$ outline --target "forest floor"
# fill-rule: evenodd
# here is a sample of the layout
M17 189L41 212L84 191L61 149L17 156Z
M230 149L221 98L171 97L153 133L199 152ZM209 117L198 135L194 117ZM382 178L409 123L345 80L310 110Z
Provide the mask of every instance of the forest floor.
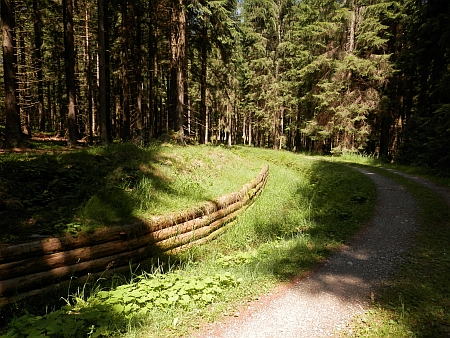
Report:
M10 149L0 148L0 154L16 153L17 154L29 153L36 154L41 154L66 151L70 151L74 149L80 149L87 145L86 144L85 140L80 141L76 147L68 148L67 145L67 139L63 136L53 133L35 132L32 137L26 140L23 147Z
M351 320L369 310L370 306L377 297L378 291L384 286L388 286L393 275L405 256L405 252L412 246L414 236L419 227L417 216L417 201L405 187L382 175L363 169L358 169L375 182L378 192L378 201L374 217L365 229L345 248L331 257L326 263L308 277L295 280L288 287L284 286L252 303L247 304L242 311L222 322L216 322L203 329L201 333L193 336L198 337L243 337L318 337L348 335L353 336ZM424 186L441 197L450 206L450 191L427 180L399 172L395 172Z

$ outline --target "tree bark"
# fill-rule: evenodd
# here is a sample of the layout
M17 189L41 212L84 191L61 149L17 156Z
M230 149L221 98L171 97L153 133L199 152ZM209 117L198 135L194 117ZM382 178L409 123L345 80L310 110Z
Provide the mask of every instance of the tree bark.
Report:
M40 131L44 131L46 124L46 119L44 107L44 98L43 81L42 58L41 50L43 42L42 41L42 23L41 16L39 8L39 0L33 0L34 27L34 51L35 65L37 72L37 77L38 83L37 82L38 95L38 111L39 125L38 127Z
M106 78L107 80L106 71L106 59L105 36L105 16L104 9L103 0L98 0L98 46L99 68L99 119L100 137L100 141L101 145L105 146L109 144L108 130L107 125L107 89Z
M172 92L171 90L173 96L172 101L174 104L170 113L174 118L176 122L175 128L176 127L180 144L184 144L184 104L185 92L184 94L185 75L184 68L186 64L185 60L186 56L186 15L183 0L172 0L171 31L171 59L172 81L171 86L174 86Z
M16 37L18 43L17 50L19 62L18 69L18 74L20 74L18 77L18 95L19 115L21 116L22 126L22 132L24 136L31 137L32 122L30 111L27 100L28 99L27 95L29 90L28 87L29 82L26 61L26 53L24 31L23 27L18 28L20 32L18 38Z
M17 102L17 66L17 58L15 52L15 36L14 31L15 25L14 2L11 0L1 0L0 4L1 8L2 36L3 61L4 73L5 101L5 109L6 121L4 147L7 148L19 147L23 140L21 128L20 114Z
M73 9L73 0L63 0L63 14L64 20L65 42L65 51L64 53L66 69L66 85L68 109L67 115L68 137L68 146L71 147L76 145L78 137L78 129L76 117L77 113L76 108L76 94L75 71L75 61L74 38Z
M149 81L148 98L147 121L147 128L148 138L150 139L156 136L159 136L158 105L157 93L158 89L158 55L157 51L158 31L153 21L154 16L150 15L149 35L148 46L149 53L148 60L148 69L151 71ZM152 13L156 10L155 5L152 0L150 0L149 12Z
M85 13L85 35L86 33L85 42L85 57L86 69L85 67L86 73L86 95L88 103L88 124L87 122L88 130L88 134L89 144L92 145L93 143L93 104L92 81L92 65L90 52L89 23L90 19L89 14L89 5L86 6Z
M122 127L121 138L126 141L130 139L131 123L130 109L129 72L129 54L128 49L129 45L128 18L128 0L122 0L122 13L121 32L122 54L121 60L122 62L122 98L121 102L123 115L122 118Z
M208 142L207 136L208 134L206 130L207 126L206 115L207 117L206 106L206 98L207 76L207 66L208 44L207 46L208 36L207 26L206 19L207 21L206 14L204 16L204 21L202 31L201 59L201 68L200 91L201 96L200 113L200 142L207 144Z
M143 7L137 2L133 7L133 9L136 33L135 32L136 41L134 47L135 80L136 102L135 120L136 122L137 135L138 139L144 139L144 123L143 104L142 106L143 98L143 90L142 61L142 25L141 14L143 11Z

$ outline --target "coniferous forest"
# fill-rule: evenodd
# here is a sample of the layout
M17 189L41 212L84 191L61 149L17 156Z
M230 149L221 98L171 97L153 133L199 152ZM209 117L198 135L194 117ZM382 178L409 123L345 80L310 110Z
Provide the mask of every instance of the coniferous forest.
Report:
M207 143L242 144L279 149L337 154L343 151L360 151L389 161L427 166L444 175L450 169L450 2L445 0L86 0L1 0L2 48L2 73L0 120L3 148L21 147L32 134L46 132L65 137L70 147L80 142L107 145L115 140L143 142L170 135L182 143Z

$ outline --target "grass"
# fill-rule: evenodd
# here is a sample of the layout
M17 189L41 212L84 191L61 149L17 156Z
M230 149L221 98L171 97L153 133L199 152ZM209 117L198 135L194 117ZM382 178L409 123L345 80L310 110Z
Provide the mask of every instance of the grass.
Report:
M9 243L28 239L32 235L57 235L68 232L75 235L80 231L87 231L100 227L128 223L138 219L169 213L197 205L221 195L237 190L257 175L260 169L251 163L245 163L240 158L224 148L202 147L171 147L156 143L143 149L130 144L113 145L107 148L100 147L66 151L62 147L49 151L30 152L23 154L0 154L0 243Z
M388 168L392 169L399 170L408 174L420 176L431 180L435 182L445 186L450 187L450 177L446 176L436 175L433 168L429 168L416 166L412 166L402 165L395 163L388 163L380 160L372 156L358 153L351 152L347 152L338 157L328 158L325 160L331 160L335 162L353 163L356 164L366 165L383 168Z
M253 177L263 165L269 164L270 176L264 191L250 208L233 222L221 236L208 244L192 248L166 261L156 261L145 266L147 273L134 275L126 280L121 277L88 282L85 287L70 294L64 307L54 305L46 311L44 306L38 307L30 301L15 305L14 313L17 318L9 325L11 336L22 337L32 333L57 336L62 328L73 327L72 333L76 336L97 335L110 335L124 337L180 337L196 331L207 323L236 313L247 301L252 300L274 287L310 270L347 241L366 223L373 213L376 197L374 184L358 172L342 165L308 158L288 152L240 147L226 149L203 147L189 147L181 149L169 149L167 153L154 154L157 163L168 163L161 170L164 177L175 177L184 171L201 182L200 186L210 184L216 196ZM222 171L210 180L197 170L202 167ZM188 178L170 186L192 184ZM238 165L248 169L248 178L243 173ZM182 301L190 299L188 307ZM33 314L23 312L27 307ZM189 171L184 163L191 163Z

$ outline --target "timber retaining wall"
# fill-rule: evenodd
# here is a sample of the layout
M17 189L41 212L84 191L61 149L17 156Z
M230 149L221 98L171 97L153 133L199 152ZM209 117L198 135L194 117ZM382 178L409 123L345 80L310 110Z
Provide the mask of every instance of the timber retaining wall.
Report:
M207 241L215 237L223 230L225 225L232 220L249 205L260 192L268 179L269 170L266 166L260 171L259 175L236 192L222 196L199 207L163 216L157 216L147 220L142 220L133 224L100 229L90 233L82 233L76 238L69 235L57 238L48 238L37 241L0 246L0 305L8 303L13 300L34 295L53 287L56 283L76 277L79 282L90 276L98 276L106 274L126 272L148 259L164 253L170 254Z

